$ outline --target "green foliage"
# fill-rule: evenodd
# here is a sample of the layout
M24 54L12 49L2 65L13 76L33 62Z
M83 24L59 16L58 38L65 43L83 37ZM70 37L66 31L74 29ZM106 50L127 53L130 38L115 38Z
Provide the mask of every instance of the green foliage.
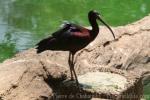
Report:
M10 43L0 43L0 62L4 61L4 60L13 56L16 52L15 45Z
M87 19L87 14L90 10L94 9L101 13L102 16L105 21L111 25L115 26L128 24L141 18L147 15L150 11L150 1L148 0L121 0L123 1L117 0L0 0L0 32L0 37L3 33L5 35L4 38L0 38L0 42L2 46L3 44L4 43L1 41L8 40L8 43L14 43L14 47L16 48L8 48L11 50L16 49L16 51L32 47L33 46L42 38L49 35L59 28L63 21L67 20L84 26L89 26L88 17ZM7 24L4 26L1 25L3 23ZM9 39L6 38L9 36ZM2 51L1 48L0 51Z

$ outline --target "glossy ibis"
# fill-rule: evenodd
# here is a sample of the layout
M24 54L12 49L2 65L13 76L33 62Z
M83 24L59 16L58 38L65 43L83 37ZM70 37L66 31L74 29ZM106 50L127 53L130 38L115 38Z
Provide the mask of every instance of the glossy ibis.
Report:
M68 61L70 68L71 75L71 79L73 79L73 74L74 74L76 81L77 86L79 87L79 85L78 81L77 76L74 69L74 56L76 52L80 50L86 46L92 41L95 39L99 32L99 27L96 21L97 19L101 21L111 32L115 40L115 36L112 30L101 18L99 13L94 10L93 10L88 13L88 15L89 21L92 27L92 29L90 30L81 26L71 23L65 23L62 28L52 34L52 36L50 36L47 38L40 41L37 45L37 53L40 53L46 50L54 50L69 51L69 57Z

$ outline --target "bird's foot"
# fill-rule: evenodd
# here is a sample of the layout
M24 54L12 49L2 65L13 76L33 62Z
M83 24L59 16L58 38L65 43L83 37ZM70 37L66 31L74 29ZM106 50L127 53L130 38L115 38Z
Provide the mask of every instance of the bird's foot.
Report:
M77 85L77 90L80 92L78 93L82 92L82 87L79 86L81 85Z
M72 76L70 80L73 81L74 81L74 78Z
M82 89L81 88L78 81L76 82L76 86L78 89ZM71 81L76 81L72 76L70 80Z

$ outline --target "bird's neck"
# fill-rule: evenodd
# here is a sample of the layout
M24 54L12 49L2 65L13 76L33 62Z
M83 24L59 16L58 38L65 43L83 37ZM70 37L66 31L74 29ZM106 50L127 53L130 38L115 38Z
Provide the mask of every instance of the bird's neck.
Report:
M89 17L89 21L92 27L91 34L92 38L95 39L99 32L99 27L96 21L96 19L94 19L91 17Z

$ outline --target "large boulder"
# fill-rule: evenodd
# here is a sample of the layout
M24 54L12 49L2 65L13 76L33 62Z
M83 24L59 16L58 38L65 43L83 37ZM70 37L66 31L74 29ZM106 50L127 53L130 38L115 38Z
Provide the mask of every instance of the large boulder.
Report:
M89 98L84 98L86 99L97 100L101 98L105 99L109 99L112 97L119 100L124 99L123 95L135 95L137 98L134 100L139 100L143 92L142 90L143 88L142 82L146 82L146 84L150 84L150 23L150 15L134 23L124 26L114 27L113 29L116 36L115 41L107 28L101 27L100 33L95 40L82 50L78 51L76 55L75 69L79 77L79 81L83 87L81 93L85 93L93 95L95 93L100 95ZM66 81L69 80L70 74L68 62L68 52L58 51L46 51L40 54L37 54L35 49L33 48L17 54L12 58L7 60L0 64L0 99L5 100L37 100L60 99L64 100L64 98L69 96L72 92L74 94L79 92L73 87L74 82ZM94 89L92 85L97 86L96 90ZM91 80L87 77L93 76L94 75ZM72 91L69 93L65 90ZM119 79L123 81L118 82ZM103 79L103 82L99 81ZM71 85L65 85L69 83ZM99 87L100 84L103 87ZM91 88L87 88L89 85ZM111 86L113 87L108 87L108 85ZM91 81L94 83L89 83Z

